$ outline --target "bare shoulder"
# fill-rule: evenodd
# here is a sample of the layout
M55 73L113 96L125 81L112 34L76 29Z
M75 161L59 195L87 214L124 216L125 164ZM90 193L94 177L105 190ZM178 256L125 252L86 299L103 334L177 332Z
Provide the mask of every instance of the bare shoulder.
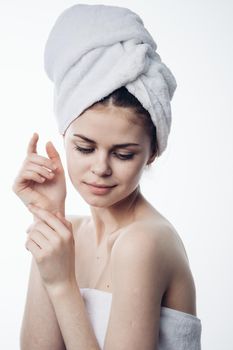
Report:
M173 226L170 222L163 218L157 219L153 218L149 220L143 220L137 221L127 227L121 235L120 235L115 243L114 248L117 254L126 249L136 249L139 247L153 251L155 255L165 255L166 259L177 259L179 254L181 260L188 262L188 257L185 248L181 239L179 235Z
M139 258L143 262L149 259L149 263L154 269L154 277L155 284L162 286L162 298L161 305L196 315L196 294L194 280L190 269L188 257L183 243L181 238L172 224L166 219L161 217L160 219L154 219L136 222L129 226L119 237L115 243L112 254L114 259L118 262L128 256L135 255L135 261ZM142 269L140 273L145 273L142 262Z
M160 286L164 286L164 292L171 277L170 276L172 263L171 262L172 258L170 253L174 254L174 247L173 252L171 247L177 246L176 238L170 227L164 222L152 220L141 220L135 222L127 227L124 231L118 238L113 246L112 255L113 264L117 267L124 263L131 264L131 269L136 262L138 270L138 274L143 273L144 267L146 262L147 266L151 266L155 270L157 270L158 276L156 278ZM140 266L137 262L141 262L141 269Z

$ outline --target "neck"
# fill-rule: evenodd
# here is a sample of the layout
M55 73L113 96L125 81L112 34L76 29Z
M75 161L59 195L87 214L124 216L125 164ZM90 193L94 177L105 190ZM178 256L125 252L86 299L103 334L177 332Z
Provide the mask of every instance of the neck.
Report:
M110 237L110 235L122 227L126 225L131 222L133 222L136 214L136 206L143 201L143 197L140 191L139 185L130 195L117 203L110 207L105 208L91 207L91 212L95 231L96 241L96 245L98 246L104 241Z

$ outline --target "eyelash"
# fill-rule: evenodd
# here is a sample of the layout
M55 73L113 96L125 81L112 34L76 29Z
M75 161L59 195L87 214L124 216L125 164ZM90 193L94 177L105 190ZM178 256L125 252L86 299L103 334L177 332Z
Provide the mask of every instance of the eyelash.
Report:
M92 153L94 149L88 148L84 148L77 146L75 146L75 149L82 153L82 154L87 155L90 153ZM119 159L124 160L129 160L133 158L134 156L134 154L133 153L125 155L121 154L119 154L115 153Z

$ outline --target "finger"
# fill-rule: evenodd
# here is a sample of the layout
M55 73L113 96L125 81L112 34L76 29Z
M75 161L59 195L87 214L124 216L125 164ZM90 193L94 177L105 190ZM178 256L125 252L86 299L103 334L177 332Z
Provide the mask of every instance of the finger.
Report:
M28 155L32 153L37 153L37 142L39 138L39 135L38 134L34 132L32 137L31 138L27 148L27 153Z
M36 259L38 258L41 253L41 249L35 242L31 240L27 240L25 243L25 248L31 252L35 258Z
M33 224L30 224L26 230L27 234L28 233L34 228L35 224L36 223L31 223Z
M46 150L49 157L49 158L53 160L53 159L57 160L55 159L60 159L60 156L58 152L55 147L51 141L50 141L46 143Z
M55 170L57 167L55 163L51 160L45 157L41 156L37 154L30 154L28 158L26 160L27 163L31 162L36 164L39 165L43 166L51 170Z
M46 151L49 157L53 162L56 166L56 168L58 171L58 173L64 173L64 171L60 156L58 152L50 140L46 145Z
M65 238L66 238L70 235L70 231L67 228L55 215L44 209L37 207L33 205L29 204L28 207L30 211L46 223L53 229L58 233Z
M32 171L36 173L42 177L46 177L44 178L50 179L54 178L55 173L54 175L53 171L49 170L48 169L44 167L33 163L29 163L27 167L27 171Z
M61 161L60 156L55 147L51 141L50 141L46 143L46 151L49 157L53 162L54 163L58 166L60 167L58 168L62 168L62 164Z
M50 243L57 245L56 244L60 242L59 241L60 239L57 233L49 226L44 222L40 220L34 226L31 232L33 234L34 230L35 232L39 232L47 241L47 245L49 240Z
M40 224L40 223L44 223L40 220L36 221L35 223L35 221L30 224L26 231L28 233L34 230L38 230L41 231L39 230Z
M27 180L31 180L39 183L43 183L45 180L46 179L42 177L38 174L32 171L30 171L26 170L22 175L23 179Z
M32 230L28 236L28 239L32 240L35 243L42 249L45 249L49 246L47 245L51 245L48 239L39 231L34 229L35 230Z

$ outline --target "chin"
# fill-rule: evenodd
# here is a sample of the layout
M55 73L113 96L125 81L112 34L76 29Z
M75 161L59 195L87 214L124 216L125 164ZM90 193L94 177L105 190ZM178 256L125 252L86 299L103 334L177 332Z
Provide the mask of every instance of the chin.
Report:
M92 194L87 194L79 193L87 204L93 207L100 208L107 208L112 206L120 202L128 197L133 191L129 192L128 191L125 193L120 193L103 196L96 196Z
M87 204L93 207L105 208L109 207L113 205L119 201L119 199L114 196L110 197L112 198L105 196L85 195L82 195L80 192L80 194L84 200Z
M89 206L101 208L105 208L110 207L119 202L125 199L134 191L136 186L133 186L132 188L126 187L128 188L120 188L120 187L119 183L117 187L113 189L113 192L102 195L95 194L90 192L89 191L81 182L79 185L74 186L77 191L83 199Z
M82 187L76 188L80 195L86 203L90 206L102 208L111 206L119 200L119 193L118 195L115 193L110 193L103 195L98 195L91 193L81 186Z

